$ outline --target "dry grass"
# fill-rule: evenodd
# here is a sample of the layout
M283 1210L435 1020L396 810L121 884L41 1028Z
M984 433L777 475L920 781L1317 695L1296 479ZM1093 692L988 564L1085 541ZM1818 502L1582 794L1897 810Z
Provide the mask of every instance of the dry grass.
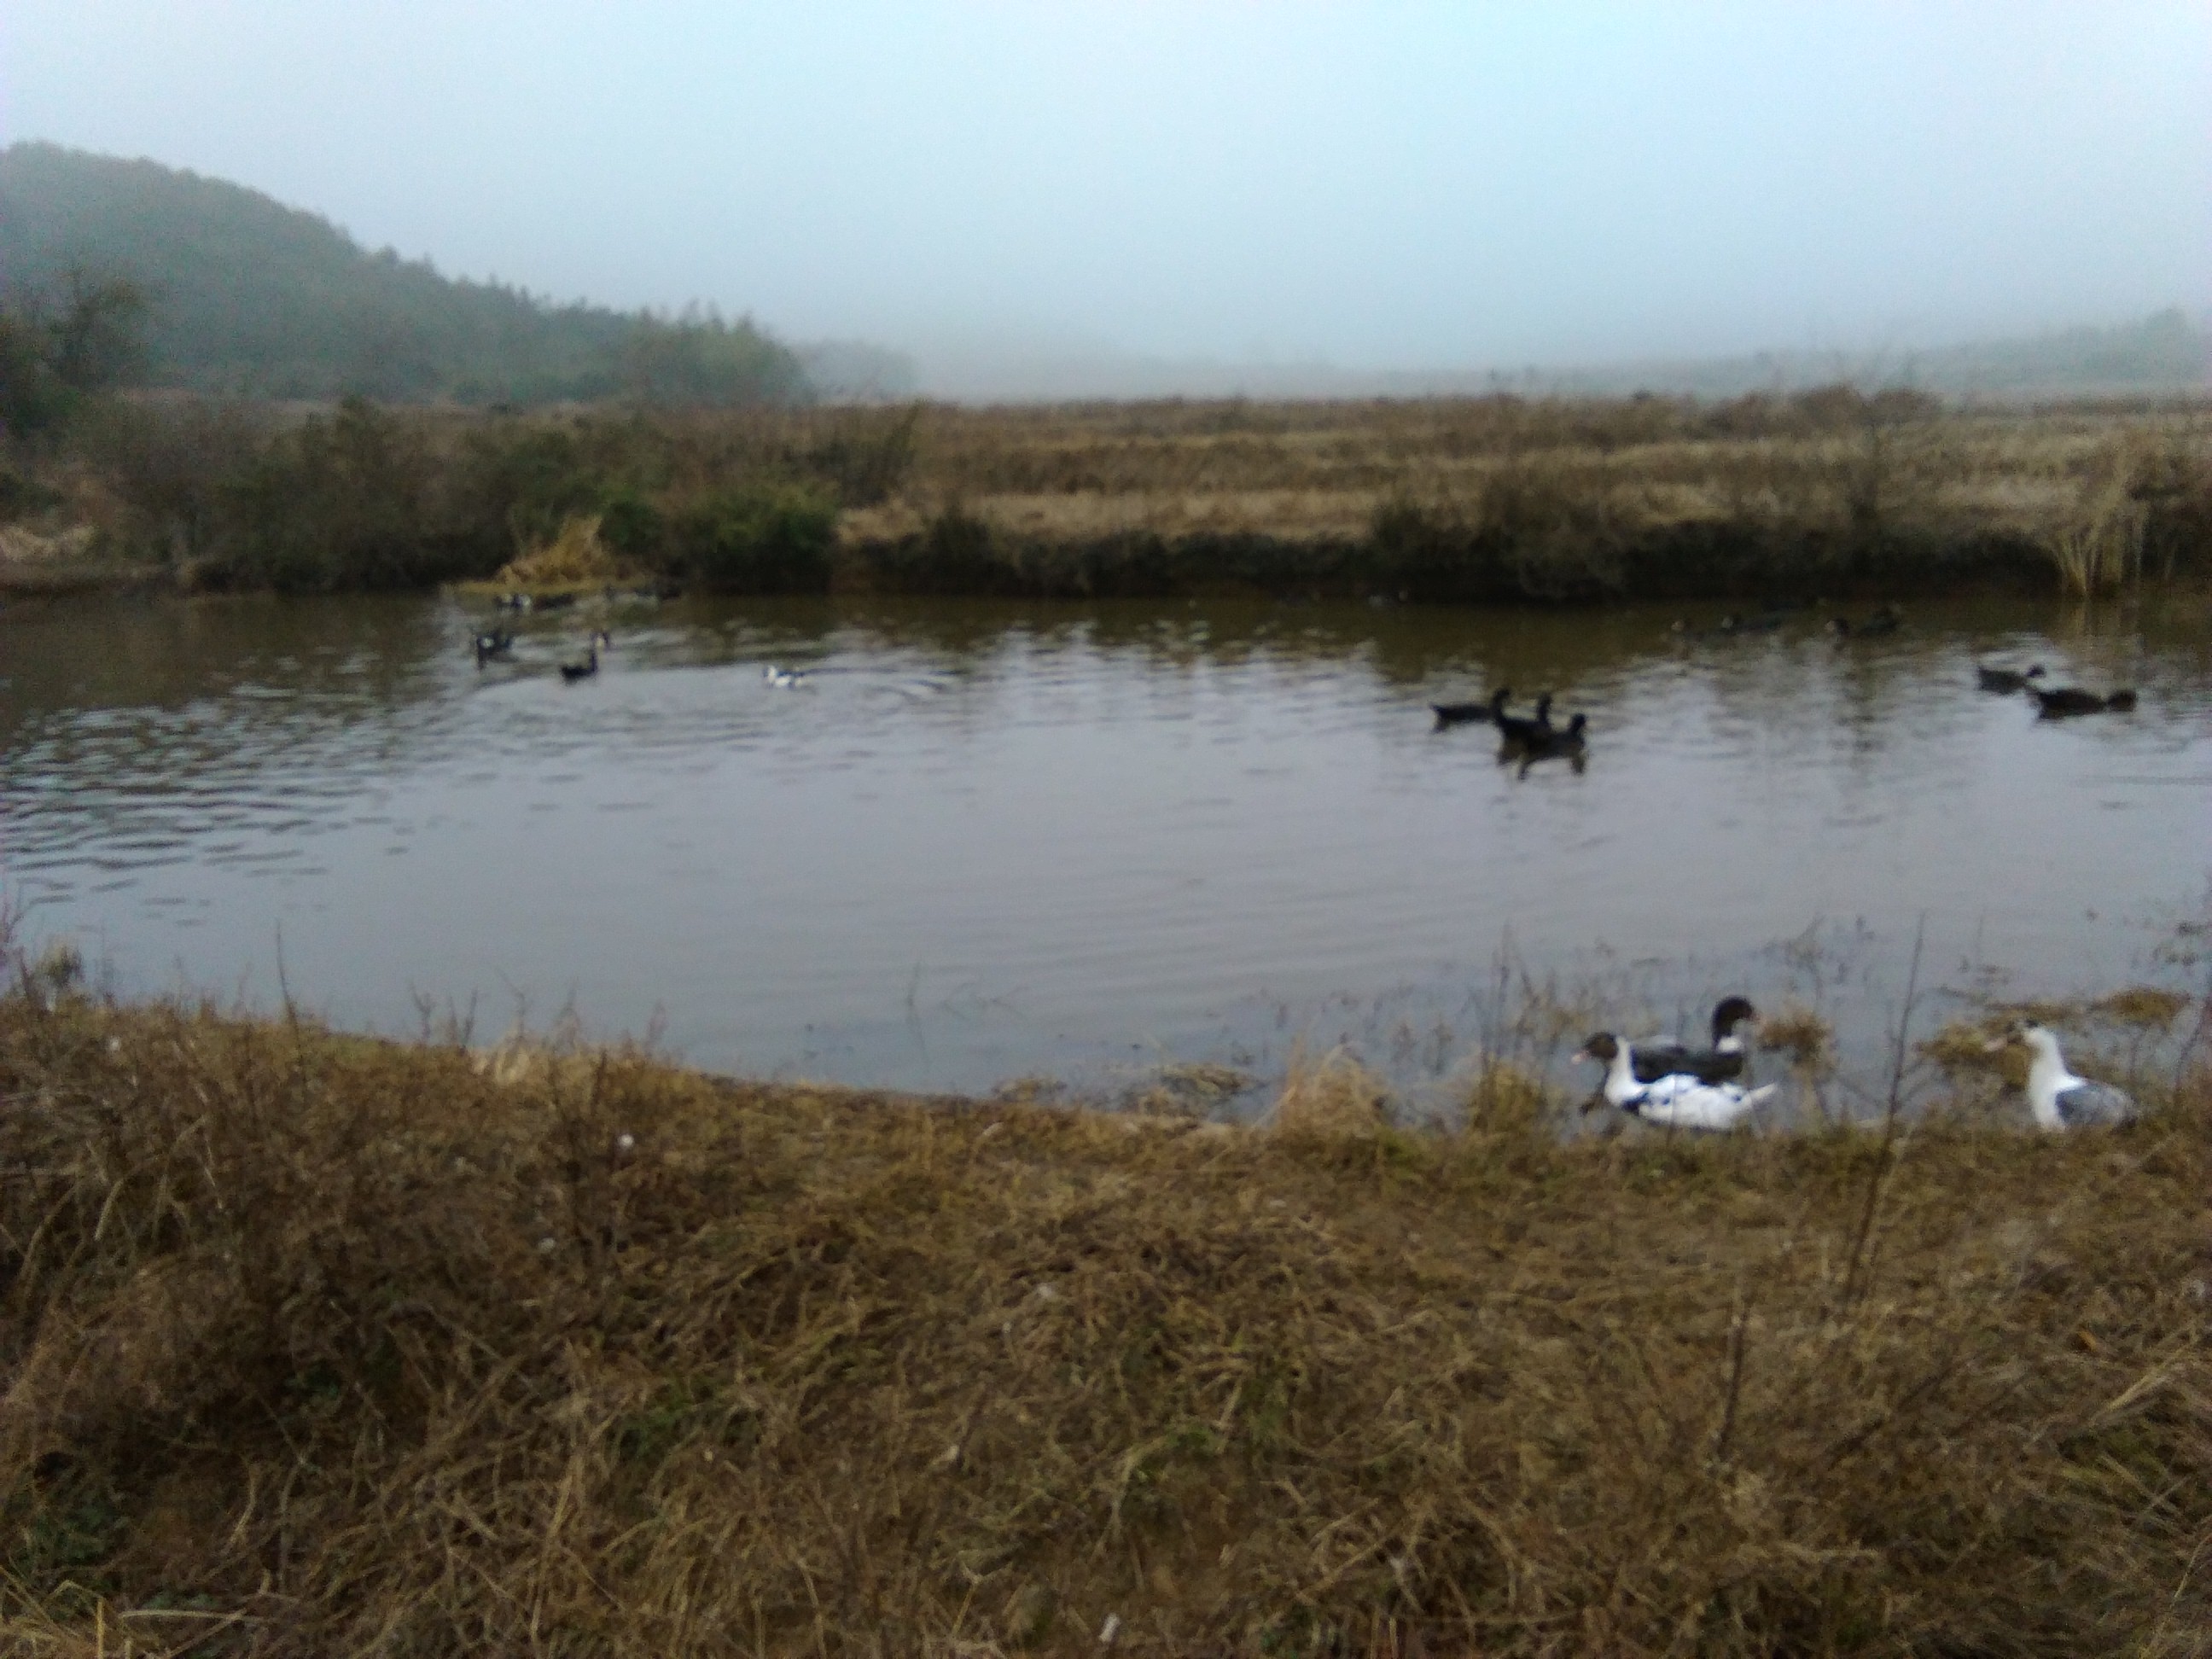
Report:
M1949 411L1911 395L1870 398L1835 387L1797 397L1703 405L1668 399L1528 401L1510 397L1401 403L1091 404L1038 410L930 409L920 428L912 469L883 501L842 515L843 581L895 588L945 552L943 524L959 522L963 580L1037 592L1181 591L1213 582L1296 591L1388 591L1414 598L1581 599L1942 587L1976 580L2048 580L2051 570L2089 592L2141 578L2154 545L2164 575L2201 562L2212 515L2212 417L2201 409Z
M1255 592L1297 597L1384 593L1437 602L1775 597L1937 592L1988 582L2101 587L2203 573L2212 541L2212 406L2198 404L1951 410L1917 393L1833 388L1709 404L1665 398L1531 399L1511 397L1284 404L1162 402L1030 407L646 412L585 407L515 416L352 406L333 416L135 403L83 436L82 453L39 463L37 536L89 527L86 557L152 559L203 585L310 590L488 578L520 543L553 538L580 515L602 514L606 543L639 573L675 577L731 500L795 488L840 512L836 557L758 581L758 591L843 589L1061 596Z
M1419 1133L1379 1123L1373 1082L1334 1055L1303 1066L1272 1129L716 1081L617 1052L486 1065L457 1045L399 1046L180 1007L118 1008L83 996L53 962L0 1000L0 1647L22 1654L963 1654L1092 1651L1110 1618L1117 1651L1157 1654L2189 1654L2212 1626L2212 1306L2203 1199L2212 1183L2212 1079L2125 1134L2063 1139L1935 1121L1892 1145L1863 1134L1565 1142L1540 1089L1510 1073L1469 1084L1467 1127Z
M601 518L597 515L573 515L566 520L552 537L527 548L499 570L491 585L500 590L548 591L630 580L633 574L600 539Z

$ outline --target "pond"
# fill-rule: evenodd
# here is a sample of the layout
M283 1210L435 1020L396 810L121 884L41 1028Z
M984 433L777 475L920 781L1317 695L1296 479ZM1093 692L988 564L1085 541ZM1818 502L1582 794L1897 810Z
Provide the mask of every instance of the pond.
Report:
M68 937L120 992L182 989L269 1006L283 992L338 1024L409 1035L429 1015L472 1012L479 1040L574 1009L593 1034L656 1032L667 1051L720 1071L969 1091L1041 1074L1109 1095L1169 1066L1279 1070L1293 1043L1349 1043L1384 1070L1435 1076L1462 1056L1506 985L1553 987L1616 1020L1689 1021L1718 989L1813 1000L1863 1050L1895 1019L1917 935L1923 984L2068 995L2160 975L2177 928L2203 916L2212 852L2212 639L2202 600L2176 597L2097 611L2013 599L1915 605L1893 635L1838 642L1809 611L1759 635L1719 634L1713 614L1481 611L1240 602L1026 606L967 601L630 601L520 619L513 660L477 665L467 641L491 615L447 599L16 600L0 614L0 889L27 942ZM1505 684L1589 714L1587 763L1501 764L1490 727L1437 729L1428 708ZM2025 699L1977 690L1975 661L2048 665L2051 682L2141 688L2132 713L2046 722ZM613 640L597 676L568 684L556 672L603 624ZM796 687L769 684L770 663L805 671Z

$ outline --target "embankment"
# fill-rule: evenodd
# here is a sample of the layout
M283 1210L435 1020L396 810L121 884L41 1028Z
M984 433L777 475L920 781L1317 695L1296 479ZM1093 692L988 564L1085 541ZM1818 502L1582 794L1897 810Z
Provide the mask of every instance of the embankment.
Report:
M1 1643L21 1653L969 1654L1114 1650L1151 1654L2192 1653L2212 1625L2212 1375L2204 1195L2212 1185L2212 1079L2124 1134L2060 1139L1936 1117L1910 1133L1562 1143L1510 1078L1474 1091L1463 1130L1414 1134L1310 1092L1271 1130L720 1081L619 1054L487 1063L455 1045L401 1046L183 1008L117 1008L28 972L0 1005Z
M592 526L610 579L741 593L849 591L1079 597L1249 593L1497 604L1896 598L1994 585L2099 592L2212 571L2212 410L2199 404L1969 410L1908 392L1831 389L1731 400L1487 398L1297 404L1161 403L985 410L939 407L692 413L586 408L530 415L383 409L356 402L319 413L172 402L106 406L58 450L0 471L0 505L34 536L77 535L98 558L161 566L188 586L309 592L481 581Z

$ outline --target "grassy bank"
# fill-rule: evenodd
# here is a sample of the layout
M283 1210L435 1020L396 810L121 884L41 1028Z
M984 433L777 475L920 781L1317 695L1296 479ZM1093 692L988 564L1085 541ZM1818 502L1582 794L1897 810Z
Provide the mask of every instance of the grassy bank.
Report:
M319 412L168 402L114 404L80 421L66 444L15 456L0 486L0 507L27 536L78 535L101 559L164 567L187 586L312 591L486 580L591 520L620 577L741 592L853 591L1076 597L1240 593L1487 603L1889 597L1995 585L2097 592L2212 569L2212 409L2100 404L1985 411L1949 410L1914 393L1830 390L1711 404L1670 398L1109 404L983 411L942 407L687 412L580 409L539 415L383 410L361 403Z
M1153 1654L2197 1653L2212 1620L2212 1378L2204 1195L2212 1179L2212 1079L2124 1135L2057 1139L1941 1117L1892 1144L1877 1134L1562 1143L1536 1093L1504 1076L1471 1092L1463 1129L1398 1131L1311 1073L1269 1129L713 1080L626 1054L485 1057L171 1007L118 1008L31 974L0 1003L0 1640L18 1653L980 1654L1113 1650Z

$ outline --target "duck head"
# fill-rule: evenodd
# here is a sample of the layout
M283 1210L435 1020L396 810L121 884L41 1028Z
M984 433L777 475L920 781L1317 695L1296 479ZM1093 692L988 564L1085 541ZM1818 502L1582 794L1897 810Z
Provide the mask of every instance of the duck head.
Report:
M1711 1024L1712 1036L1717 1044L1735 1034L1738 1027L1748 1024L1755 1024L1759 1018L1755 1007L1746 997L1732 994L1720 1001L1714 1010Z

